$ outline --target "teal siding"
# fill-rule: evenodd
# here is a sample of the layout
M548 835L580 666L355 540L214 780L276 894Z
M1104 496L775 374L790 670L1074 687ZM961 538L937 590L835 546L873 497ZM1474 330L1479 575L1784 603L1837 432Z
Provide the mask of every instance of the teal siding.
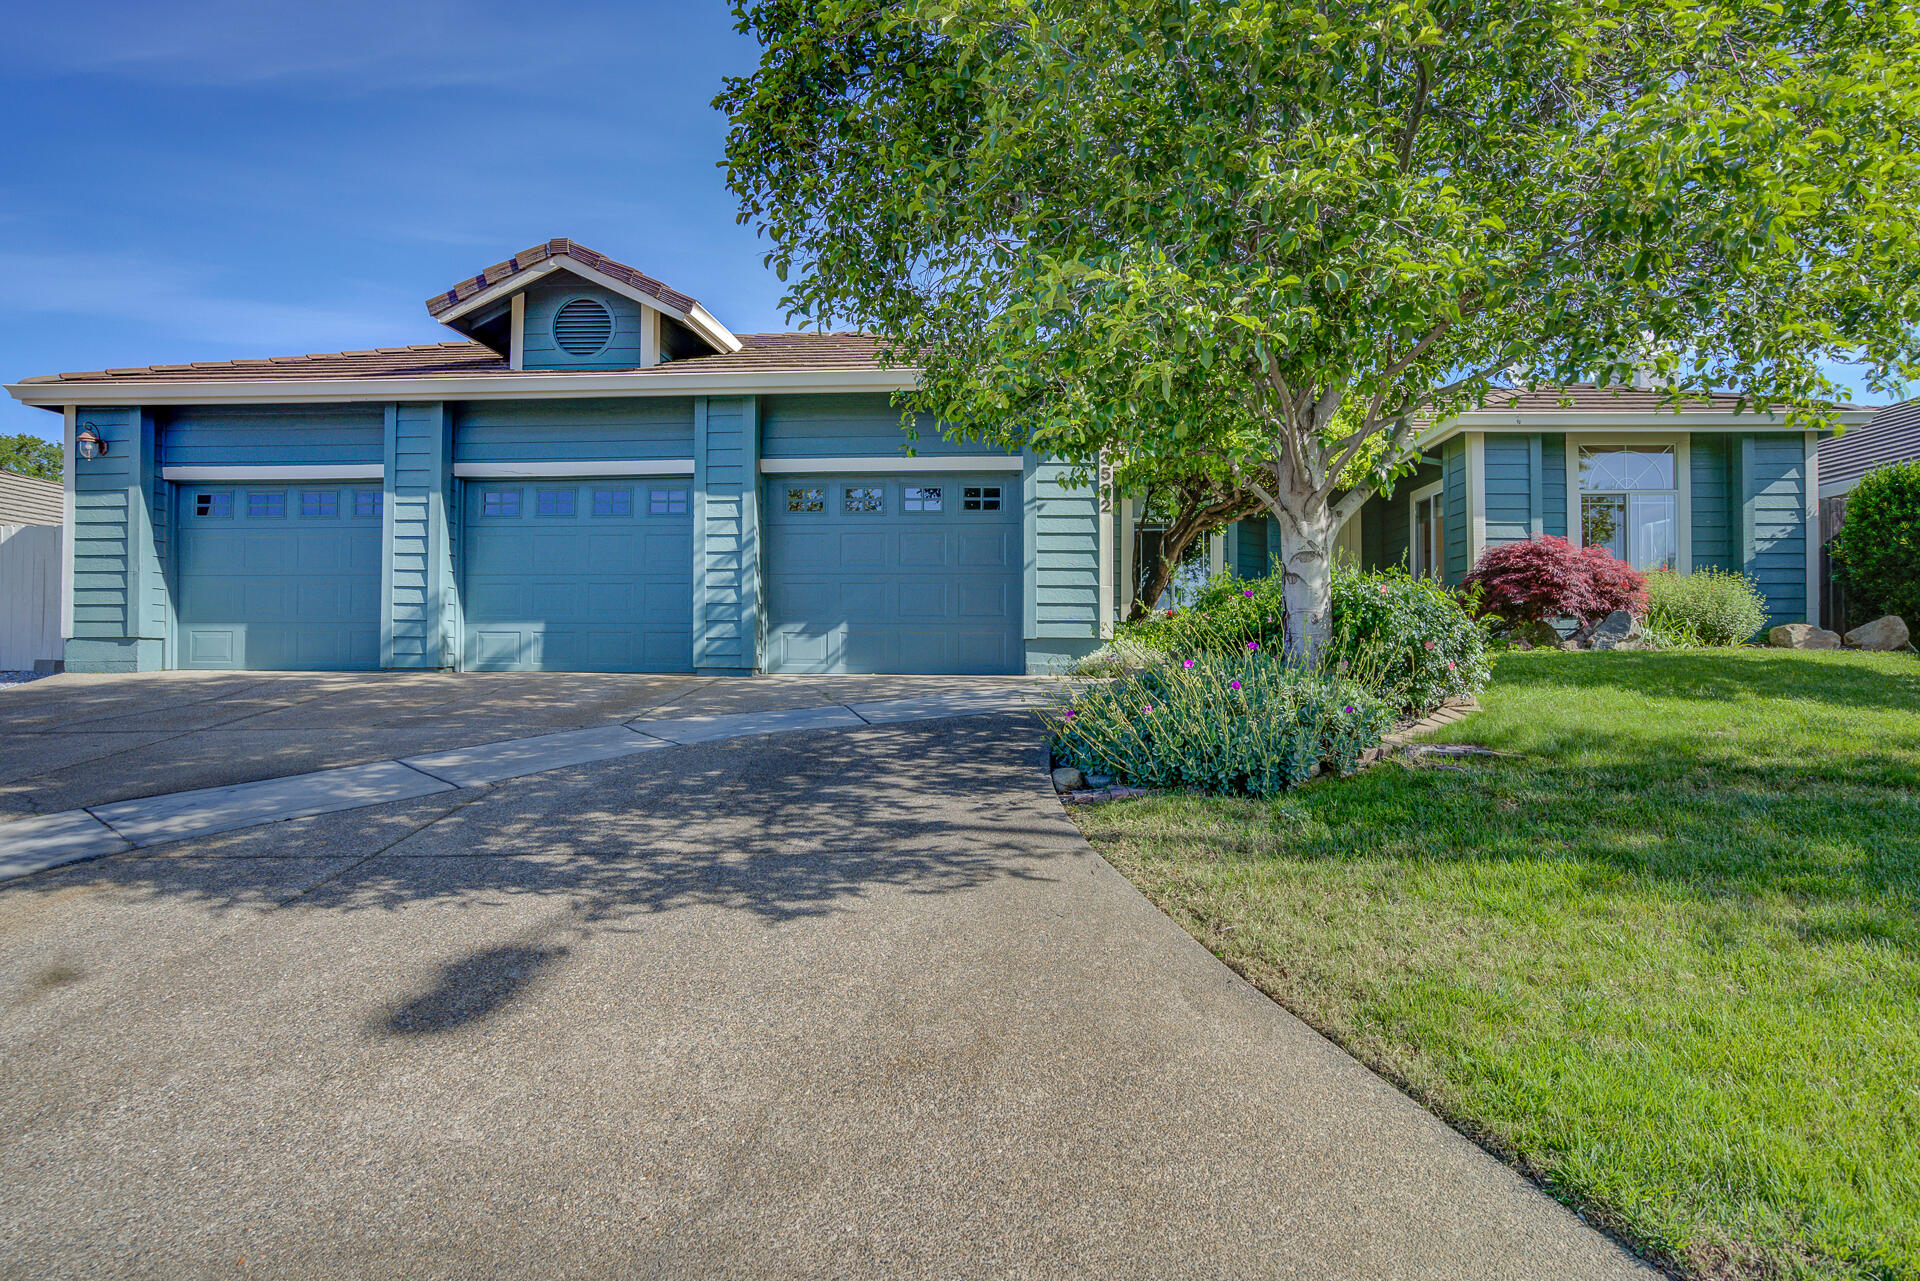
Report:
M74 611L73 632L65 651L72 671L132 671L157 669L164 661L163 567L155 541L154 505L164 495L155 464L155 432L152 418L137 408L79 409L77 423L91 427L108 444L107 454L92 460L75 460L74 526L71 555Z
M1770 608L1768 626L1808 619L1805 502L1805 465L1803 440L1799 434L1743 435L1738 438L1743 499L1744 572L1757 583Z
M1484 436L1483 456L1485 468L1485 539L1488 546L1525 541L1533 535L1536 521L1537 470L1533 460L1538 444L1538 436L1490 434Z
M755 398L713 398L699 400L694 407L693 666L701 673L747 673L758 667L763 618L759 593L761 540L757 497L758 403Z
M179 407L163 417L162 463L172 465L376 464L384 461L384 412L380 405L282 405L262 406L218 405Z
M1733 461L1738 456L1738 438L1725 433L1693 433L1689 439L1691 565L1695 569L1711 567L1730 571L1742 568L1741 526Z
M1540 533L1562 538L1568 538L1568 505L1566 463L1566 439L1564 434L1552 433L1540 435L1541 514Z
M580 278L563 271L530 285L525 291L523 367L528 370L573 369L631 369L640 366L642 345L641 326L644 307L630 298L583 282ZM611 339L604 351L588 356L576 356L560 348L553 337L553 319L561 307L574 298L591 298L605 305L613 319Z
M911 456L937 457L958 454L982 454L1006 452L993 445L946 438L927 414L915 420L919 439L909 442L903 430L901 412L886 393L768 396L761 399L761 456L772 459L847 456Z
M1470 569L1470 552L1468 518L1468 488L1466 439L1462 436L1457 436L1445 443L1442 456L1445 520L1445 564L1444 581L1450 584L1458 583Z
M1067 464L1027 457L1022 479L1025 512L1022 545L1024 559L1025 637L1030 641L1047 637L1098 641L1098 506L1092 486L1069 487L1066 481L1072 470Z
M1235 524L1234 556L1230 567L1237 576L1244 579L1263 578L1269 571L1267 528L1272 520L1267 516L1256 516L1243 519Z
M455 461L461 463L512 463L534 461L603 461L633 459L685 459L693 456L694 399L690 397L477 402L458 407L455 422Z
M386 667L435 669L454 666L454 639L459 625L453 556L451 438L446 407L441 403L391 405L387 412L387 485L383 510L385 553L383 557L381 665Z

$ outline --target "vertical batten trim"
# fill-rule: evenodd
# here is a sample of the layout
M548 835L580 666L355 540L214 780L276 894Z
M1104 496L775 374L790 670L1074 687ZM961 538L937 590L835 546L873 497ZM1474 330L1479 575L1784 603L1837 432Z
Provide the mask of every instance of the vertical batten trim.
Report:
M1468 539L1466 572L1470 573L1486 543L1486 482L1484 448L1485 444L1485 432L1471 432L1467 434Z
M77 550L76 503L76 454L77 406L69 404L63 407L63 536L65 545L61 557L60 620L62 646L61 657L65 657L65 644L74 636L74 562Z
M1754 436L1747 434L1738 437L1737 475L1740 506L1740 572L1749 577L1753 576L1757 537L1756 528L1755 494L1753 484L1753 454Z
M1544 453L1542 436L1536 433L1528 436L1529 454L1528 488L1529 492L1529 527L1531 539L1538 540L1543 534L1544 488Z
M1138 575L1135 563L1136 498L1122 497L1120 505L1119 558L1120 595L1118 616L1122 621L1131 617L1138 590Z
M381 668L391 668L395 666L394 623L394 532L397 460L398 404L390 402L384 405L384 472L382 504L380 662Z
M1692 573L1692 537L1691 442L1690 434L1682 432L1675 444L1676 522L1676 571L1681 574Z
M742 437L745 454L740 499L743 555L741 590L745 598L742 610L741 662L756 673L764 671L765 601L763 586L764 560L762 545L761 507L763 484L757 464L760 451L760 397L746 396L742 405Z
M697 397L694 402L693 439L694 468L692 491L692 617L690 621L692 646L692 667L698 673L705 657L708 626L707 592L706 529L708 510L708 442L709 397Z
M1574 547L1584 546L1584 530L1581 518L1581 496L1579 476L1578 440L1574 434L1568 432L1564 438L1566 499L1567 503L1567 539Z
M1803 502L1804 540L1806 564L1806 621L1817 627L1824 626L1822 594L1819 590L1820 542L1818 460L1818 440L1816 431L1806 431L1804 435Z
M1022 624L1023 642L1037 639L1038 568L1036 551L1038 490L1039 486L1038 458L1028 450L1022 457L1022 595Z
M641 347L640 364L641 368L650 368L659 364L661 360L661 321L659 312L650 307L642 306L640 328Z
M511 303L510 354L510 368L515 371L523 371L525 366L525 292L513 294Z
M1097 525L1097 634L1101 640L1111 639L1114 627L1115 559L1115 522L1116 518L1112 472L1103 456L1098 466L1096 477L1095 510Z

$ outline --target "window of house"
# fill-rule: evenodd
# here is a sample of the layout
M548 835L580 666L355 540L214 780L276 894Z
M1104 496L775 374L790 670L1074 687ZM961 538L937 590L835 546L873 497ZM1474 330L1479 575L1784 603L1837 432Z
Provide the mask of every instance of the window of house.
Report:
M1410 553L1410 568L1415 577L1443 578L1445 559L1444 497L1441 486L1437 484L1413 495L1413 526Z
M597 489L593 491L592 514L596 517L623 517L632 515L632 490L624 488L616 489Z
M1000 511L1002 504L1002 490L1000 486L963 487L963 511Z
M254 492L247 495L247 517L252 518L280 518L285 516L286 509L284 492Z
M788 487L786 491L786 510L790 512L820 512L824 510L824 489L817 487Z
M362 491L354 492L353 501L353 514L357 517L376 517L382 513L383 491Z
M866 514L883 513L885 509L884 489L876 486L849 486L844 492L844 511L848 514Z
M336 491L309 491L301 493L300 514L303 518L337 517L339 499Z
M1642 570L1676 568L1678 560L1678 504L1676 451L1672 444L1583 446L1579 448L1580 534L1582 545L1604 547L1618 558Z
M484 490L482 496L482 517L512 518L520 515L520 491L516 489L507 490Z
M545 517L571 517L575 515L576 491L571 488L556 490L539 490L536 495L536 514Z
M903 509L908 512L940 512L942 508L942 491L940 487L908 486L903 489Z
M688 491L683 489L652 489L649 495L649 513L653 515L686 514L688 510Z
M232 513L231 494L224 492L204 492L196 495L194 507L195 515L202 517L223 518L230 517Z

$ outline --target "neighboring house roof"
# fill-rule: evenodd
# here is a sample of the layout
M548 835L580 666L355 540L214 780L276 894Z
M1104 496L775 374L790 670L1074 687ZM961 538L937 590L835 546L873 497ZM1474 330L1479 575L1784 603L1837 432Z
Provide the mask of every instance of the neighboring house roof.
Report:
M1868 422L1822 442L1819 447L1818 474L1822 496L1831 496L1848 492L1866 472L1884 464L1920 458L1920 398L1882 409Z
M489 267L474 277L462 281L443 293L432 296L426 302L429 313L438 318L458 307L460 303L552 259L568 258L590 269L620 281L681 312L689 312L700 305L696 300L637 270L566 238L556 238L518 253L504 262Z
M59 525L64 523L64 488L60 483L0 470L0 525Z
M1531 389L1495 389L1479 407L1422 429L1416 448L1424 451L1466 430L1564 430L1575 429L1669 431L1680 421L1691 419L1690 426L1777 428L1785 425L1784 413L1741 407L1740 397L1727 393L1691 397L1675 408L1661 391L1627 386L1577 383ZM1835 408L1843 422L1865 422L1871 410L1842 404Z

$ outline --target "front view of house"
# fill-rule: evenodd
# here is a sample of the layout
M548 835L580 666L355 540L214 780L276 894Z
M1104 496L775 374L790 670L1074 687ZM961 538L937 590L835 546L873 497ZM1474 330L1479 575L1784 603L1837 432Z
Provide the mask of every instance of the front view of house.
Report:
M1020 673L1053 668L1098 646L1100 523L1093 490L1067 487L1068 467L1040 458L949 442L929 423L910 445L891 398L913 375L879 366L871 340L839 333L733 334L689 296L570 241L554 239L428 299L429 313L463 337L445 344L286 358L110 370L31 379L10 388L17 399L65 414L73 532L66 656L68 670L425 668L485 671Z

